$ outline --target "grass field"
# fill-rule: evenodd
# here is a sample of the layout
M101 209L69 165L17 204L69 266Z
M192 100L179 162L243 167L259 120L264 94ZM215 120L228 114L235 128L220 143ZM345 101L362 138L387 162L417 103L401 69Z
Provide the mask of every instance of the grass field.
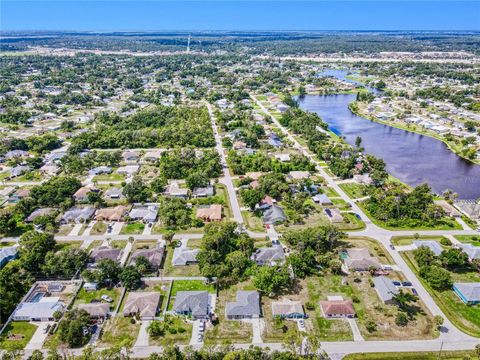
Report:
M391 243L394 245L402 246L407 245L411 245L415 239L415 237L411 236L393 236L391 239ZM438 242L444 237L440 236L420 236L419 235L418 240L434 240Z
M0 336L0 349L9 350L20 350L24 348L28 343L37 329L37 326L27 322L11 322L6 328ZM9 334L14 335L20 335L22 339L16 340L9 340L8 338Z
M131 348L135 342L137 338L140 327L139 321L132 323L132 318L120 316L116 316L108 320L104 325L100 341L100 343L96 345L100 347L104 346L109 347L115 346L119 348L124 347Z
M117 288L111 289L102 289L94 291L88 291L88 292L83 289L80 290L75 300L75 305L87 303L91 303L94 300L100 300L102 295L106 295L112 298L113 302L109 305L111 309L115 309L118 302L121 291L121 289Z
M211 284L208 285L203 282L205 281L197 280L175 280L172 287L171 296L175 296L176 295L178 291L200 291L205 290L209 292L210 293L216 293L215 286Z
M252 231L257 232L262 232L264 231L264 227L260 218L255 216L252 212L248 211L242 211L241 213L247 228Z
M90 235L104 235L107 229L107 224L101 221L97 221L93 226L90 232Z
M475 246L480 246L480 235L454 235L454 237L458 240L463 243L467 243L471 244Z
M366 186L360 184L354 183L342 183L344 184L339 184L339 186L350 198L354 199L361 198L365 196L365 192Z
M137 234L141 234L143 231L145 227L145 224L137 222L132 223L126 224L121 228L120 234L127 235Z
M191 338L192 330L192 324L184 319L180 317L173 316L169 316L164 320L168 325L167 330L163 336L157 337L150 337L150 344L153 345L167 346L170 345L183 345L188 344Z

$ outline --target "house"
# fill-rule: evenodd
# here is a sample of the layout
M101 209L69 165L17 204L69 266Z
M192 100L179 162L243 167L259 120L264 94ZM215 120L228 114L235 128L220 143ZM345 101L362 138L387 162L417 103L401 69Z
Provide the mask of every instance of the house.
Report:
M417 247L417 249L423 246L429 248L437 257L441 254L443 250L439 243L435 241L431 240L413 240L413 245Z
M91 291L95 291L98 290L98 283L94 282L85 282L83 285L83 289L87 292Z
M161 158L162 152L162 150L154 150L150 151L147 151L143 157L143 161L154 162Z
M458 282L453 284L453 288L454 292L458 295L463 302L468 305L473 305L480 304L480 282L470 283L460 283Z
M327 195L322 193L323 194L317 194L312 197L312 199L314 202L324 206L329 205L333 205L332 201L331 201Z
M53 208L41 208L34 210L25 220L25 222L32 222L39 217L44 216L48 216L54 214L57 210Z
M256 206L257 209L261 210L265 210L273 206L276 202L276 200L271 197L267 195L266 195Z
M110 309L110 305L107 303L89 303L85 304L80 304L78 305L78 309L86 311L90 316L93 319L106 319L108 316Z
M283 210L280 206L276 205L273 205L264 212L262 220L264 224L268 224L270 225L284 222L288 219L287 218Z
M0 190L0 196L3 197L8 197L9 195L8 202L11 203L16 203L22 199L23 198L28 196L30 192L30 190L24 189L22 189L15 191L15 187L11 186L8 186Z
M135 151L128 151L128 150L123 152L122 156L125 162L137 162L139 159L139 153Z
M139 316L143 320L153 320L157 314L158 306L160 299L160 292L130 292L127 297L124 307L123 312L124 316Z
M164 247L162 246L163 247L159 247L152 249L141 249L134 251L130 258L130 262L131 264L135 264L137 258L142 257L146 258L148 260L152 267L159 268L162 262L164 254Z
M259 180L261 176L262 177L264 173L262 172L246 172L245 177L249 178L253 180Z
M464 252L467 254L470 261L478 259L480 259L480 246L475 246L471 244L461 244L460 247L463 251Z
M21 200L29 196L31 190L29 189L19 189L13 194L9 197L8 202L11 203L15 204Z
M92 190L92 188L88 187L81 187L74 193L73 198L78 202L83 202L87 201L88 197L88 192L89 194Z
M291 171L288 173L288 177L292 180L299 180L306 179L310 177L310 173L307 171Z
M198 261L196 257L200 251L199 249L192 249L181 247L177 248L175 248L173 253L172 260L172 265L175 266L184 266L197 263Z
M104 192L103 197L104 198L108 200L120 200L125 198L125 196L123 194L123 188L117 187L113 187L108 189Z
M53 176L57 175L60 171L60 169L57 165L53 164L46 164L41 167L40 166L40 170L43 174Z
M208 318L209 312L209 308L210 296L207 291L178 291L175 296L175 301L173 306L173 310L176 314L190 316L194 319L204 319Z
M210 185L206 187L203 187L195 188L192 193L192 197L197 198L203 198L211 196L215 195L214 194L214 187Z
M30 170L29 166L19 165L12 167L10 171L10 176L13 177L17 177L22 175Z
M383 268L381 264L376 257L372 257L369 252L367 248L353 248L346 251L346 257L344 261L345 266L350 270L359 271L366 271L372 268L379 270Z
M334 208L325 208L324 211L325 214L331 223L340 223L344 221L344 219L342 215L338 209Z
M61 222L65 224L66 223L70 223L72 222L77 223L81 223L85 222L91 218L95 212L95 208L91 207L74 207L69 210L65 212L61 218Z
M222 206L218 204L214 204L203 207L198 208L196 213L196 217L201 219L206 222L216 221L220 221L222 218Z
M107 208L98 209L96 212L95 216L95 220L100 221L109 221L107 222L115 221L119 221L127 214L128 210L129 210L127 206L119 205L118 206Z
M227 302L225 306L225 315L227 319L247 319L258 318L261 316L260 301L260 294L256 291L237 291L236 296L236 302Z
M31 156L29 152L28 151L20 150L11 150L4 154L4 158L7 159L12 159L16 158L29 157Z
M102 260L109 259L118 262L121 256L122 251L120 249L114 248L107 246L99 246L92 251L90 255L90 259L95 263L97 263Z
M461 210L461 211L469 217L474 220L480 220L480 202L478 202L474 200L458 200L455 202L455 206Z
M358 183L360 184L371 185L373 182L369 174L361 174L363 175L358 174L353 176L353 180Z
M461 212L458 210L452 205L446 201L444 200L435 200L434 202L436 205L441 207L445 212L447 216L454 217L461 217Z
M294 301L287 299L277 301L273 301L271 305L272 311L272 315L274 318L287 319L300 319L305 318L305 313L302 305L300 301Z
M94 175L92 176L104 174L109 174L112 172L112 168L107 166L98 166L88 171L89 175Z
M1 247L0 248L0 269L10 261L16 258L18 254L18 247L16 244L15 246Z
M14 312L12 316L12 321L33 321L37 322L46 321L55 321L54 314L57 312L63 312L66 310L66 306L63 302L59 301L60 297L47 297L43 296L38 302L23 302L18 305Z
M116 172L118 174L127 175L125 176L130 177L132 176L138 172L140 167L139 165L127 165L125 166L119 167Z
M134 220L139 220L145 223L152 223L156 220L158 212L158 204L134 204L128 216Z
M188 189L186 188L181 188L177 182L173 182L167 186L165 193L165 195L173 197L177 197L186 199L188 196Z
M340 297L329 297L328 301L320 301L321 309L324 317L329 318L354 318L356 315L352 302L349 300L344 300Z
M285 263L285 254L282 245L275 245L271 247L258 248L252 255L250 260L254 261L257 265L269 265L271 266Z
M374 287L380 299L386 304L394 304L394 295L398 294L399 292L398 288L393 284L392 280L384 276L379 276L373 278Z
M275 158L279 160L281 162L286 162L290 161L290 155L291 154L287 153L282 154L284 153L280 154L275 154Z

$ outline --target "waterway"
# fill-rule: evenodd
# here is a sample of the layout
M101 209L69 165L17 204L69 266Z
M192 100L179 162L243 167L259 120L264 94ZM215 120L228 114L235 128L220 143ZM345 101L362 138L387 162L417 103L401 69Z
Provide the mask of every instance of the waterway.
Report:
M371 121L352 113L348 107L349 103L355 100L356 94L341 94L337 95L307 95L298 99L301 109L317 113L328 124L330 129L337 134L345 137L346 141L353 145L357 136L361 137L365 152L383 159L386 163L388 172L408 185L415 186L427 182L435 193L440 194L446 189L450 189L457 193L461 199L478 199L480 195L480 166L471 163L461 158L454 153L442 142L436 139ZM322 74L345 79L346 71L331 70Z

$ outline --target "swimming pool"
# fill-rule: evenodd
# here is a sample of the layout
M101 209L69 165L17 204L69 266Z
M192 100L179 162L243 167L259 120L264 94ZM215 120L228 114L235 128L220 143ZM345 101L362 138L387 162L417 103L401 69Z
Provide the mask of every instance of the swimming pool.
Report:
M31 297L29 301L30 303L34 303L38 302L44 297L45 293L46 292L39 292L41 291L34 293Z

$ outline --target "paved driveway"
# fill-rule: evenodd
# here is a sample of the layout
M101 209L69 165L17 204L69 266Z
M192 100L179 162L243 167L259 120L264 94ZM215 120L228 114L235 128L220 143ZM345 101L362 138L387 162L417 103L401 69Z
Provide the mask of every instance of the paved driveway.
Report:
M253 334L252 343L254 344L258 344L263 343L262 337L261 336L263 329L264 325L263 323L263 319L251 319Z
M201 340L198 339L198 334L199 336L200 332L199 328L201 320L195 320L193 323L192 333L190 343L190 345L199 345L203 344L203 335Z
M149 345L149 339L148 332L147 330L151 322L152 321L146 320L141 322L141 325L137 339L134 345L136 347L144 347Z
M24 349L29 350L41 349L46 338L48 336L48 332L45 331L48 325L52 325L54 323L52 322L42 322L38 323L31 323L37 326L37 328L31 339Z

